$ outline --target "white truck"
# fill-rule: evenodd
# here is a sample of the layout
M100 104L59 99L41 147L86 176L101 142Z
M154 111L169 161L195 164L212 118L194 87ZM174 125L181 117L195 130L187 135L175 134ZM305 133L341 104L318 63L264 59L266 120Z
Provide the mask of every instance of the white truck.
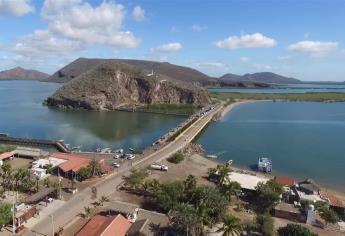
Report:
M168 166L161 164L155 163L150 165L151 169L156 170L164 171L168 171Z

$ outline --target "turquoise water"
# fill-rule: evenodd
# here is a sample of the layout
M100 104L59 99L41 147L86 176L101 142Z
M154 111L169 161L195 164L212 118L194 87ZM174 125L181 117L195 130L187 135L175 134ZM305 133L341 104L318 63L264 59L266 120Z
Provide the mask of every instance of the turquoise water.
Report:
M296 93L319 92L330 92L345 93L345 85L331 84L280 84L276 84L274 85L280 87L278 88L210 88L209 91L212 92L227 92L248 93Z
M299 102L258 102L238 106L225 117L221 122L213 123L208 127L198 141L205 147L209 154L218 154L220 161L232 159L235 165L249 169L256 165L259 156L267 156L272 159L274 172L301 180L305 178L312 178L325 186L345 191L345 103L327 103Z
M127 148L131 147L140 148L144 148L152 143L183 120L183 117L142 113L116 112L76 111L61 111L43 106L42 102L57 89L61 85L53 83L46 83L34 81L0 81L0 132L9 134L16 137L24 137L50 139L58 140L63 139L72 146L82 146L82 150L93 151L99 147Z

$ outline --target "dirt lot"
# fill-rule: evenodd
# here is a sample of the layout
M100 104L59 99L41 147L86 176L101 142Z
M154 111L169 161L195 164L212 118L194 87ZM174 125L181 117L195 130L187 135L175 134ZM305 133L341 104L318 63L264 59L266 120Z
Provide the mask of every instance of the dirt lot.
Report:
M26 168L29 168L31 164L31 162L34 160L23 158L17 157L13 158L15 159L9 160L10 165L11 163L12 169Z

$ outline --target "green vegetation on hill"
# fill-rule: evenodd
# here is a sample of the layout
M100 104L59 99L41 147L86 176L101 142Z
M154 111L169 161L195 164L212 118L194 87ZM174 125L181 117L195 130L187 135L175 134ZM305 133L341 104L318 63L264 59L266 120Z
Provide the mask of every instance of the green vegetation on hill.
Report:
M195 112L200 109L200 106L199 106L192 104L151 104L135 109L138 111L148 112L157 113L167 114L184 115L189 115Z
M221 100L235 99L252 100L279 100L300 101L304 101L327 102L345 102L345 93L316 93L312 92L308 93L298 93L300 94L293 93L289 93L285 94L281 93L274 94L262 93L230 93L212 92L211 97Z

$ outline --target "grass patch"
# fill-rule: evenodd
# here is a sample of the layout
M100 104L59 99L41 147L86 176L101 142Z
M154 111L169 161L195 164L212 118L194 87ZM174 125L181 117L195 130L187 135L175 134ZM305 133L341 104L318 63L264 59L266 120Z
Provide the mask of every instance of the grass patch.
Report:
M170 114L183 115L189 115L195 112L201 108L200 106L196 106L192 104L150 104L143 107L136 109L139 111L151 112L156 113Z
M8 152L12 151L16 149L16 146L14 145L0 145L0 154L7 152Z
M167 159L168 161L172 163L177 164L181 162L185 159L183 155L184 154L178 153L175 154Z
M345 102L345 93L320 93L314 92L295 94L297 93L289 93L285 94L281 93L276 94L258 93L228 93L216 92L212 92L211 95L214 98L225 101L230 100L238 99L251 100L280 100L299 101L303 101L326 102Z

